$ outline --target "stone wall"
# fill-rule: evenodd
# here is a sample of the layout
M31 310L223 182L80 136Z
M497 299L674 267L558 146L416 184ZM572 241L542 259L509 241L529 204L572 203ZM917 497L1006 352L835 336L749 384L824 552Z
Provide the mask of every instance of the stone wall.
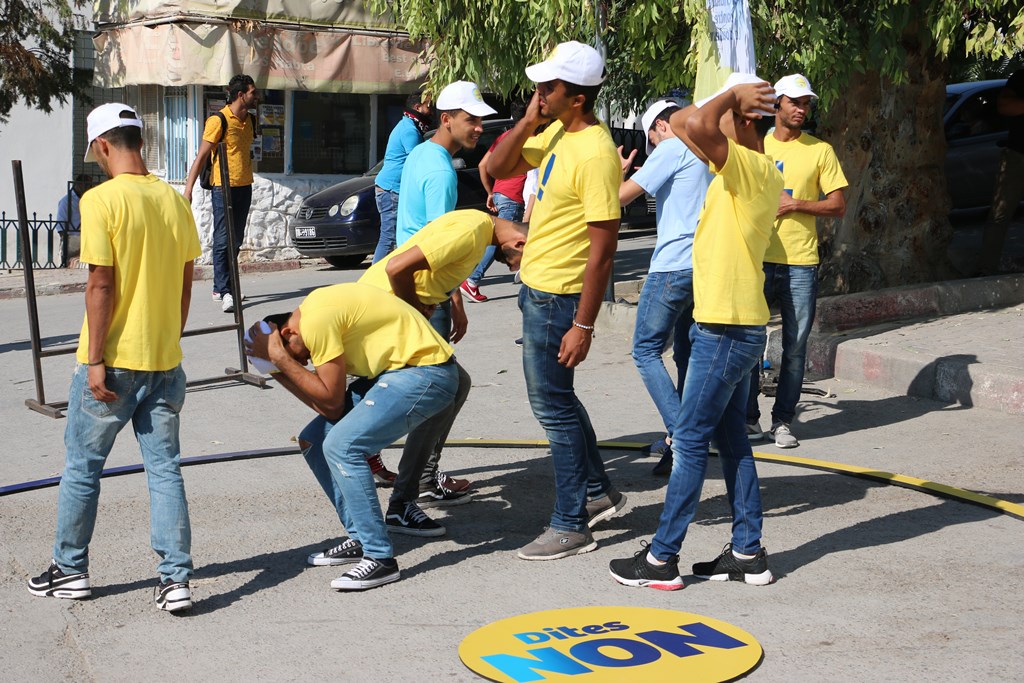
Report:
M240 262L279 260L300 258L299 254L289 243L288 226L303 198L354 176L312 175L257 174L254 179L252 204L250 209L246 231L239 258ZM209 264L211 259L213 219L210 192L197 187L193 193L192 207L203 248L203 255L196 261L200 264Z

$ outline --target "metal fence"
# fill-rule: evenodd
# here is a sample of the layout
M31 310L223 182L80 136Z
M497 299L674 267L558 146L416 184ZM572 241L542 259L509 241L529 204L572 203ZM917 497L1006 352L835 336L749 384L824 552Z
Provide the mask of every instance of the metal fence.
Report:
M40 218L33 212L28 220L29 240L31 248L31 261L34 269L55 269L67 266L67 241L69 233L65 231L63 223L53 218L52 214L45 218ZM9 269L19 269L23 267L23 256L18 235L18 215L10 216L5 212L0 212L0 268Z

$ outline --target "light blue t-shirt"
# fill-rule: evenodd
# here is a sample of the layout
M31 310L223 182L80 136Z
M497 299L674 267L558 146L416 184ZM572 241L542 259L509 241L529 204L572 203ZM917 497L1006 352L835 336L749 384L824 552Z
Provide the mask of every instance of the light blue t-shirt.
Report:
M416 125L409 117L403 115L402 119L396 125L389 136L384 158L384 163L375 180L375 184L382 189L399 192L402 174L405 162L411 151L423 141L423 137Z
M402 175L397 215L396 244L398 247L429 222L455 208L457 197L457 178L449 152L439 144L428 141L414 148L406 160Z
M656 199L657 240L648 272L668 272L692 269L692 251L693 239L706 193L713 176L707 166L678 138L670 138L658 144L641 169L630 178Z

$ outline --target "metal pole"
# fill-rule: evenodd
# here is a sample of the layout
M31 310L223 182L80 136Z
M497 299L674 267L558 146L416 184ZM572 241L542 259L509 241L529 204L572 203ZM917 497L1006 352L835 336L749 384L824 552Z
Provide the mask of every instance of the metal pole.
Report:
M21 160L12 160L12 167L14 179L17 211L19 224L18 237L22 253L22 262L30 326L31 344L33 360L33 366L37 400L38 404L45 404L44 390L40 356L41 348L41 339L35 289L31 247L29 241L27 212Z
M234 311L239 357L239 366L242 373L248 373L248 362L244 350L244 336L245 332L244 319L236 253L237 253L232 199L231 193L226 143L222 141L218 145L218 158L221 182L220 190L223 198L229 255L229 266L233 295L235 299Z

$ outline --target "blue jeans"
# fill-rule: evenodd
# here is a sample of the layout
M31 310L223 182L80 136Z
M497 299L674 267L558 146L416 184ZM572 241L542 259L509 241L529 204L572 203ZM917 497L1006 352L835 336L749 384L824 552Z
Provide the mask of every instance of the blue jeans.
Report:
M375 198L380 218L380 229L379 240L373 255L371 263L376 263L396 248L396 242L397 209L399 197L397 192L382 189L378 187L375 190Z
M653 556L663 561L678 554L688 527L695 515L707 469L709 443L713 437L717 444L733 518L732 543L737 552L753 554L759 550L762 524L762 510L756 468L745 426L745 407L751 368L759 361L766 338L764 326L708 325L695 322L690 331L691 351L683 392L678 426L672 442L673 462L663 510L651 548Z
M522 221L525 205L510 198L500 193L494 193L494 203L498 212L498 217L512 221ZM497 246L491 245L486 248L481 261L474 270L468 279L477 284L482 280L487 270L493 262Z
M764 292L768 305L779 304L782 321L782 358L775 401L772 410L772 422L791 423L795 417L797 404L802 388L805 370L807 342L815 316L818 266L793 266L765 262L763 266L765 275ZM753 369L747 407L747 424L754 424L760 419L760 413L757 400L759 385L760 363Z
M653 400L669 436L674 433L679 413L681 391L684 384L690 352L689 331L692 322L693 300L692 269L669 272L652 272L647 275L639 300L633 342L632 357L648 392ZM674 384L661 356L669 343L673 343L673 358L679 383Z
M221 189L217 186L211 191L214 225L212 253L212 261L214 269L214 278L213 291L220 294L231 293L231 258L237 265L237 258L243 239L253 191L251 186L230 187L234 233L234 253L229 255L229 246L225 208Z
M70 386L65 435L66 462L59 486L57 521L53 557L62 571L75 573L88 571L88 548L95 526L102 468L118 434L130 420L141 451L150 497L151 545L161 559L158 570L161 580L188 581L193 571L189 514L180 468L179 415L184 402L186 378L180 365L166 372L146 372L107 367L106 386L119 397L112 403L96 401L88 386L87 365L78 364Z
M450 406L454 400L459 380L457 367L454 360L443 364L417 367L410 366L383 373L373 380L361 379L352 382L347 390L345 415L335 423L321 416L316 417L300 434L300 440L309 444L302 450L306 461L322 488L334 504L340 519L350 537L362 543L364 556L376 559L393 558L393 551L377 496L373 477L366 458L395 442Z
M544 429L549 442L554 468L556 496L550 527L557 530L581 532L587 528L586 501L604 495L611 485L606 474L594 431L587 412L577 397L573 388L574 371L558 363L557 358L562 338L572 325L580 295L558 295L544 292L522 285L518 302L523 315L523 368L532 412Z

